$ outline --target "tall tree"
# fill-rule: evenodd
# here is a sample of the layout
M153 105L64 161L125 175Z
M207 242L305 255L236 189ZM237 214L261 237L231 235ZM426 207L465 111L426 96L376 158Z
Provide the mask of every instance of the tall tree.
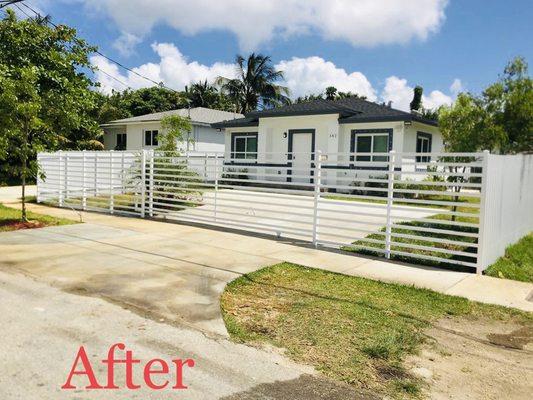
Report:
M185 95L189 103L189 107L202 107L215 109L225 111L234 111L235 107L228 96L221 92L213 85L209 84L207 80L203 81L197 82L185 87Z
M35 154L42 150L53 150L67 147L75 141L90 143L98 138L100 131L96 123L91 116L96 106L96 94L91 89L94 85L83 71L92 69L87 55L95 50L78 37L74 29L64 26L50 27L46 19L40 18L35 19L19 20L11 10L7 10L7 15L0 23L0 157L2 164L0 169L20 178L22 182L22 219L27 220L25 201L25 183L30 178L35 178L39 172Z
M442 107L439 114L439 122L448 150L463 152L485 150L497 151L502 153L529 152L533 151L533 82L528 73L527 64L523 58L516 58L510 62L497 82L491 85L479 96L467 93L460 94L454 104L448 107Z
M338 91L336 87L330 86L331 87L327 87L325 92L326 98L326 100L334 100L336 99L338 95Z
M413 99L410 104L410 110L415 111L417 111L422 110L423 106L422 99L423 93L423 89L422 87L417 85L414 89L413 98Z
M240 55L236 56L236 71L237 77L232 79L221 77L217 78L216 84L220 86L223 92L228 95L231 100L236 106L238 112L245 113L261 108L269 108L289 103L289 88L276 84L283 79L283 72L275 69L269 56L252 53L246 58Z

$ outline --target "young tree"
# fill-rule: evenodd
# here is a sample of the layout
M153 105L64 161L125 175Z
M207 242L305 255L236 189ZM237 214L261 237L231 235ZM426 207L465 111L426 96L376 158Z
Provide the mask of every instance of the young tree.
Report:
M97 139L100 132L98 126L91 116L96 104L96 93L90 90L94 85L82 70L92 69L87 55L95 50L77 37L74 29L64 26L50 27L46 18L19 20L12 11L7 10L7 15L0 23L0 122L0 145L1 169L22 179L22 219L26 221L25 187L26 181L37 176L38 172L36 153L44 149L53 150L67 146L80 137L88 143Z
M255 110L260 106L266 108L274 107L281 104L288 104L289 100L288 96L289 92L288 88L277 84L283 77L283 72L275 70L270 57L252 53L246 59L240 55L236 56L237 78L231 79L224 77L217 78L216 84L221 87L222 92L227 95L237 107L237 112L246 113Z
M173 201L179 200L182 204L192 201L195 203L201 201L203 192L198 173L189 168L188 161L181 156L181 151L189 146L193 141L190 136L192 129L190 119L175 115L165 117L161 120L162 131L158 139L159 145L153 160L155 166L164 170L164 178L154 184L154 189L162 199L160 207L173 209Z

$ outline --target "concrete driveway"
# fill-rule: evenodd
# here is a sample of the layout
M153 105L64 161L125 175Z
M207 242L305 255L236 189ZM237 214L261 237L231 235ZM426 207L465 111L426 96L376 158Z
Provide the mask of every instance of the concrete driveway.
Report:
M244 229L261 233L276 233L281 237L294 238L311 241L314 215L314 196L294 195L257 190L219 190L216 195L217 215L220 220L219 225L234 227L244 226ZM373 232L378 232L386 223L387 205L383 204L336 199L320 198L318 207L320 223L318 232L320 240L348 244ZM210 224L215 212L215 192L207 191L202 195L206 205L158 215L169 219L184 220L203 220L210 219ZM436 213L435 209L423 207L405 207L392 210L392 222L408 221L428 217Z

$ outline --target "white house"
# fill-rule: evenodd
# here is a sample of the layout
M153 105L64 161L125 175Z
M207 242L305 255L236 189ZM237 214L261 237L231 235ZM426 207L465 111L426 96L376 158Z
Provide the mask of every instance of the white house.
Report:
M274 174L283 175L297 175L297 171L308 171L313 162L315 152L321 151L328 156L327 164L340 166L347 169L357 169L357 162L369 161L373 162L386 161L387 158L374 153L384 153L394 150L398 152L420 153L439 152L443 151L443 139L436 122L416 115L357 98L348 98L334 101L321 100L291 105L274 109L249 113L243 118L230 120L213 124L215 128L225 131L226 163L244 167L280 167ZM416 161L427 161L423 156L418 156ZM346 153L359 153L355 157ZM288 181L297 181L287 176Z
M225 142L224 135L218 130L212 127L211 124L243 117L243 115L234 113L198 107L189 109L182 109L156 113L113 121L101 126L104 131L104 146L106 150L129 150L156 149L158 145L158 135L162 131L161 124L162 118L169 115L177 115L190 118L193 129L190 133L191 143L188 150L199 152L223 152L225 148Z

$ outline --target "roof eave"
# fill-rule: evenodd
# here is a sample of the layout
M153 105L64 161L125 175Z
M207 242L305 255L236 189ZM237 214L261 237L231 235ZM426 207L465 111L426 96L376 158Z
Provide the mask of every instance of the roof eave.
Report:
M320 115L337 114L341 114L343 110L328 110L320 111L307 110L303 111L297 111L279 112L275 112L261 111L263 112L245 114L245 117L254 118L263 118L284 117L297 116Z
M414 121L428 125L438 127L438 122L436 121L430 120L412 115L399 115L397 116L375 116L365 117L351 118L351 117L339 119L339 124L359 123L372 122L390 122L399 121L410 122Z

